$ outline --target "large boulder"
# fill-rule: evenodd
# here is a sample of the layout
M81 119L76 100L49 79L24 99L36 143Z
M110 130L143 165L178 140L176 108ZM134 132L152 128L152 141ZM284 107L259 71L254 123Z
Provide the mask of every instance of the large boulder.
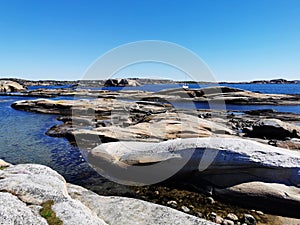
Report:
M90 151L88 157L89 162L98 172L107 177L121 183L132 184L148 184L165 180L171 177L174 183L187 182L197 187L202 187L203 183L207 183L212 186L218 188L218 194L245 203L248 207L250 203L263 204L266 206L271 205L273 209L277 209L277 213L286 213L286 209L281 206L291 206L297 213L300 209L300 178L299 174L300 170L300 152L276 147L259 143L254 141L237 138L228 138L222 137L177 139L158 143L140 142L122 142L106 143L99 146ZM254 198L250 201L242 201L243 197L247 197L251 200L251 196Z
M288 185L297 186L300 184L300 178L299 174L300 166L300 152L279 148L259 143L254 141L237 138L229 138L211 137L209 138L198 138L176 139L158 143L140 142L116 142L103 144L95 148L89 152L89 159L91 164L108 174L108 176L118 174L122 178L126 178L131 179L136 182L142 182L148 169L148 174L157 174L156 176L162 175L164 171L169 171L170 175L177 174L191 177L190 181L195 184L200 180L204 179L216 186L222 187L226 187L246 182L256 181L280 183ZM148 167L148 165L157 164L157 167ZM129 175L130 170L134 177Z
M290 186L278 183L269 183L259 182L249 182L236 185L223 189L215 188L214 193L222 198L226 198L234 202L238 202L256 208L259 202L264 203L259 205L262 210L272 211L273 212L287 215L293 217L298 217L300 208L300 188L298 187Z
M252 126L252 128L248 129L244 129L244 131L248 136L257 138L261 138L276 139L283 140L287 138L300 138L300 127L292 124L284 122L278 119L261 119Z
M0 80L0 92L18 92L26 90L27 88L17 82L8 80Z
M15 224L23 225L32 224L47 224L46 220L39 214L44 202L53 201L51 208L55 213L57 218L62 221L64 225L84 225L88 224L95 225L110 225L137 224L156 225L161 224L210 225L215 224L173 209L139 200L122 197L103 197L85 189L75 185L67 184L62 176L48 167L34 164L21 164L17 165L12 165L7 168L0 170L0 224L12 225Z

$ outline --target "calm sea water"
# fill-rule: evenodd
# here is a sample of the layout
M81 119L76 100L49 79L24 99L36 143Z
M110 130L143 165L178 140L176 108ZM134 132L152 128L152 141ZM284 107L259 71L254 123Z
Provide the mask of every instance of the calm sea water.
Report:
M69 144L69 142L62 138L53 138L45 135L45 132L54 125L59 123L56 119L56 115L39 114L15 110L10 107L13 102L23 99L19 97L6 97L0 96L0 158L5 160L14 164L25 163L37 163L49 166L65 176L70 181L76 181L78 177L82 176L82 173L91 172L91 170L85 162L77 148Z
M235 83L227 84L221 83L218 85L223 86L225 86L242 89L251 91L256 92L266 93L281 94L300 94L300 84L233 84ZM99 90L99 89L106 90L110 90L114 91L123 90L140 90L156 92L164 89L175 88L179 88L183 85L177 84L160 84L156 85L146 85L135 87L112 87L96 88L92 88L90 89ZM195 88L211 86L216 86L216 84L203 85L193 84L189 84L190 89L191 88Z
M59 123L56 119L57 116L32 113L14 110L9 106L15 101L25 99L21 97L10 97L0 96L0 158L8 161L14 164L23 163L37 163L46 165L51 167L60 173L70 182L81 184L82 180L94 179L97 178L104 182L109 183L106 179L98 177L84 160L80 152L77 148L70 145L68 141L62 138L55 138L49 137L44 133L52 126ZM253 91L259 91L265 93L284 93L291 94L300 93L300 85L260 85L256 84L250 85L238 85L234 84L230 85L225 85ZM227 105L228 109L240 110L259 109L272 108L276 110L281 111L300 113L299 106L241 106ZM157 91L168 88L178 87L178 85L170 84L168 85L147 85L139 87L130 87L124 89L140 89L148 91ZM207 108L207 105L199 103L196 108ZM124 88L105 88L112 90L118 90ZM175 107L186 107L184 104ZM33 89L38 87L30 87Z

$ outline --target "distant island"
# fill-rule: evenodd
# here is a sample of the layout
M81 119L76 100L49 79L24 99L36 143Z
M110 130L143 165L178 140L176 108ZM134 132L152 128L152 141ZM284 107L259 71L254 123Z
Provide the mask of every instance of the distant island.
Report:
M104 80L77 80L73 81L63 80L30 80L14 78L2 78L1 80L8 80L17 82L24 86L58 86L73 85L87 87L111 86L136 86L150 84L185 84L183 83L192 84L218 84L216 83L225 84L283 84L300 84L300 80L288 80L281 78L277 79L265 80L257 80L246 82L235 82L221 81L219 82L193 81L188 80L184 81L176 81L168 79L158 79L136 78L115 78Z

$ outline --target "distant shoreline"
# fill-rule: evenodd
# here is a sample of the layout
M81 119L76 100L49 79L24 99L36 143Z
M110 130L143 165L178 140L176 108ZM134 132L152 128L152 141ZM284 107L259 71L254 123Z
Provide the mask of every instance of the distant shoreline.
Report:
M190 84L300 84L300 80L288 80L280 78L281 79L263 80L259 80L238 82L234 82L222 81L218 82L196 81L177 81L165 79L155 79L135 78L122 78L128 80L133 80L137 82L141 85L150 84L181 84L185 83ZM32 80L13 78L0 78L0 80L8 80L15 81L23 85L28 86L56 86L73 85L88 86L95 87L100 86L104 86L106 80L77 80L73 81L65 80Z

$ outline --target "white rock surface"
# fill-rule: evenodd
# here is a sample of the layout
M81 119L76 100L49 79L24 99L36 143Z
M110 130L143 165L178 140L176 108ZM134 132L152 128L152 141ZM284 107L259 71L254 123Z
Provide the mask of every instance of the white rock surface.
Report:
M93 149L90 153L90 158L95 162L99 159L117 167L124 168L127 170L137 165L142 169L142 165L148 166L148 163L166 162L164 169L166 170L179 169L175 167L180 163L183 165L188 162L181 170L181 173L187 173L200 176L219 186L230 186L246 182L254 181L277 182L296 186L300 184L300 152L275 147L239 138L224 138L213 137L209 138L197 138L179 139L171 140L159 143L135 142L115 142L103 144ZM155 173L161 173L159 170Z
M63 225L93 225L144 224L152 225L167 224L197 225L212 224L212 223L167 207L154 204L135 199L120 197L104 197L96 194L81 187L66 183L63 177L53 170L45 166L33 164L22 164L13 166L0 170L0 224L13 225L48 224L39 214L40 204L49 200L53 200L54 204L52 208L58 218L63 221Z
M26 88L17 82L9 80L0 80L0 92L17 92L21 91L26 90Z
M30 208L26 206L26 204L10 193L0 192L0 224L7 225L17 225L15 224L22 225L36 224L43 225L47 225L47 223L45 219L39 216L35 215L35 214Z
M109 224L118 225L130 224L131 225L155 225L165 225L169 224L176 225L187 225L189 224L194 225L215 224L202 219L183 213L171 208L135 199L128 198L122 197L112 197L100 196L79 186L68 184L68 191L70 195L74 198L79 200L89 208L93 210L96 214Z
M0 172L0 190L9 192L17 196L24 202L30 204L40 204L48 200L60 201L61 200L68 197L68 194L65 185L66 183L63 177L53 170L48 167L42 165L30 164L20 164L15 166L12 166Z

